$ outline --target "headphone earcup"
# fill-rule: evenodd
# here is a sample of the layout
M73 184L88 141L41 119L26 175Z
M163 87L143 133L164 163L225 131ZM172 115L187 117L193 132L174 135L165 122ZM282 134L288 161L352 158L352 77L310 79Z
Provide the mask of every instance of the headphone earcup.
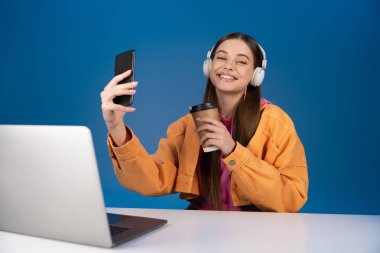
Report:
M262 83L264 79L265 74L265 70L260 67L256 67L258 68L255 68L250 84L254 86L255 87L259 87Z
M203 66L203 72L206 77L209 77L210 72L211 68L211 61L213 61L209 58L208 58L204 61Z

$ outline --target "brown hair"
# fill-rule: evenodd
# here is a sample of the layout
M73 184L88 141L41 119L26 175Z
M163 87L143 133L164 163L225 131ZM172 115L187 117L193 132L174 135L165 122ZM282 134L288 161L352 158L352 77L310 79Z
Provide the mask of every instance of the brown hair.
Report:
M260 108L261 86L257 87L247 84L247 91L245 97L237 106L234 117L232 138L243 146L247 146L249 142L255 133L260 119ZM220 174L221 152L217 151L206 153L202 151L201 168L201 191L208 199L210 206L217 210L221 210L220 187ZM248 35L241 33L231 33L218 40L211 53L211 59L213 59L215 55L215 51L223 41L233 39L238 39L244 41L251 50L254 57L254 68L258 67L262 67L263 55L258 44L255 39ZM218 101L215 88L210 79L208 78L203 101L206 102L212 102L218 104Z

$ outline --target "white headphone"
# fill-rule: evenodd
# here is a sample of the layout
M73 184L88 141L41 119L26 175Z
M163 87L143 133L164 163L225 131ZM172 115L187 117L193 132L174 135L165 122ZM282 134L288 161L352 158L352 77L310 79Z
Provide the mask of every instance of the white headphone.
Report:
M254 86L255 87L259 87L262 83L264 79L267 62L266 55L264 49L259 45L261 51L263 55L262 67L255 67L253 75L250 84ZM212 63L211 54L214 48L214 47L207 53L207 57L203 64L203 72L206 77L209 77L210 72Z

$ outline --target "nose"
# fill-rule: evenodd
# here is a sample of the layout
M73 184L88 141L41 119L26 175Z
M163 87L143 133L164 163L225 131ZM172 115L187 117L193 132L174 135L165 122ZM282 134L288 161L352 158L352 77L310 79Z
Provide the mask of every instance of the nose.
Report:
M232 64L230 62L226 62L226 65L225 63L224 69L232 70Z

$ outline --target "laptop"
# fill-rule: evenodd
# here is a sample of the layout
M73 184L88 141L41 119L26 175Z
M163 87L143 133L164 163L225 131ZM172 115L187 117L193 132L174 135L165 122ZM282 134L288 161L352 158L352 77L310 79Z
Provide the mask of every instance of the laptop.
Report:
M79 126L42 126L20 125L0 125L0 230L77 243L110 248L145 234L166 224L167 220L143 217L129 216L106 213L97 164L91 133L87 127Z

